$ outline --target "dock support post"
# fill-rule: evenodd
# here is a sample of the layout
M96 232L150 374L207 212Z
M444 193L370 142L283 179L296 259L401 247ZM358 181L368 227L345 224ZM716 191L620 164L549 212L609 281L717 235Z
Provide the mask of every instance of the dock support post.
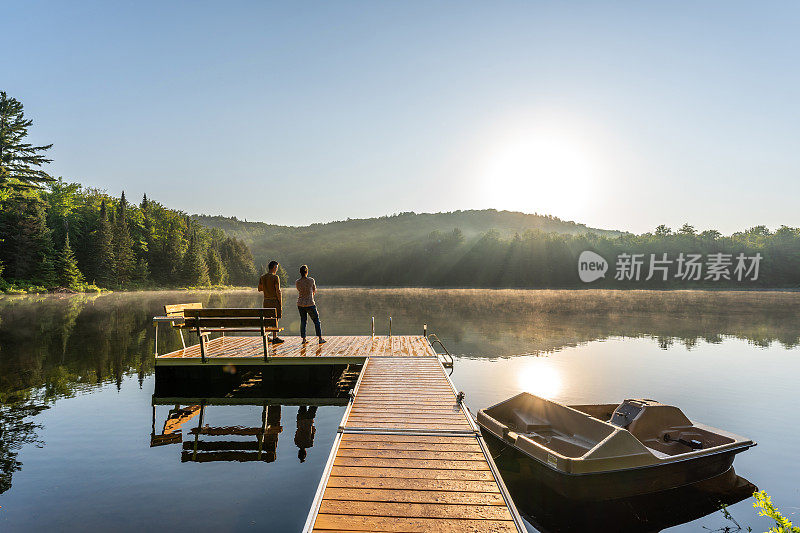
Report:
M423 336L427 338L427 324L423 324Z
M393 317L389 316L389 335L387 336L391 337L392 335L392 318Z
M371 335L374 339L375 333L375 318L373 315L371 321L372 322L371 327L371 331L372 331Z

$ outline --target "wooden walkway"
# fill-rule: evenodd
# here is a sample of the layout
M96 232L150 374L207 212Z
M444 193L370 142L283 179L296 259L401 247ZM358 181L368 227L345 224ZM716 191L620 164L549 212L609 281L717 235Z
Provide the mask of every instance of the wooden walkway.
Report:
M424 336L371 336L335 336L327 337L327 342L321 345L313 338L303 345L299 336L284 336L285 343L275 345L269 344L269 361L282 364L361 364L369 357L405 356L410 357L436 357L436 353ZM265 364L262 340L260 336L226 336L213 339L206 343L206 363L202 363L199 344L165 354L156 356L155 361L156 366L215 365L254 365Z
M305 531L465 532L526 531L472 418L458 398L456 391L436 356L422 357L399 354L395 356L370 357L366 361L352 398L344 415L305 527Z

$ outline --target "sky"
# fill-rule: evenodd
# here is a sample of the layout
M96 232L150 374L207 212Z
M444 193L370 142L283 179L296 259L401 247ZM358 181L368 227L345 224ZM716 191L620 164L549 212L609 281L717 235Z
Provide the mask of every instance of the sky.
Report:
M760 224L800 226L800 2L378 2L30 2L6 4L0 34L0 89L24 103L34 143L54 143L50 173L138 201L142 194L183 211L294 225L391 214L491 208L550 214L596 227L645 233L662 223L676 229L686 221L701 230L715 228L726 234Z

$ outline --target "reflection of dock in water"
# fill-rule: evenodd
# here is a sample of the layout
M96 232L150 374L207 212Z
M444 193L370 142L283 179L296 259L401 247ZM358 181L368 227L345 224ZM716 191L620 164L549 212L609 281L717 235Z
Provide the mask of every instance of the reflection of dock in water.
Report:
M192 461L197 462L232 461L240 462L255 461L271 462L275 460L279 435L284 428L280 425L281 415L281 405L264 405L262 409L262 423L260 427L241 427L237 426L219 427L210 427L203 424L205 405L201 405L200 420L198 427L190 429L190 434L194 436L193 442L184 442L181 457L182 462ZM215 436L255 436L255 440L240 440L206 441L200 440L200 435Z
M201 412L201 405L193 405L186 407L181 407L176 404L174 409L170 411L168 416L164 423L163 429L161 434L155 434L155 414L154 412L153 430L151 434L151 447L175 443L180 443L182 440L181 426L193 418Z
M295 443L298 448L298 456L304 461L308 448L312 447L315 432L314 419L318 405L344 405L347 400L334 398L322 399L315 398L297 399L275 398L169 398L163 399L153 398L153 419L151 437L151 447L181 443L181 462L206 462L227 461L240 462L257 461L270 462L275 461L279 435L284 429L281 422L283 408L298 407ZM261 423L258 427L234 426L211 426L205 421L208 409L218 406L256 406L262 406ZM156 434L156 405L177 405L169 411L162 434ZM197 424L185 431L185 425L197 417ZM189 404L198 403L184 407L179 404ZM216 437L231 437L220 440ZM186 433L187 440L182 439Z
M204 462L227 461L241 462L256 461L270 462L275 461L279 436L284 428L281 423L282 415L287 408L297 408L297 427L295 438L299 456L305 457L306 449L312 446L315 431L314 420L318 406L334 405L343 406L347 404L347 397L338 397L337 387L344 378L346 382L354 371L349 366L340 371L342 378L321 386L317 383L296 384L290 388L284 386L284 392L289 391L300 397L289 394L278 395L274 387L264 385L260 372L242 373L236 383L214 387L212 383L206 388L217 391L217 396L187 396L185 383L175 382L158 383L152 401L151 447L173 444L181 444L181 462ZM256 425L208 425L209 410L219 414L218 407L261 407L260 422ZM156 432L157 406L174 406L168 411L161 434ZM190 392L195 392L201 387L190 387ZM267 392L276 393L276 396L266 397Z

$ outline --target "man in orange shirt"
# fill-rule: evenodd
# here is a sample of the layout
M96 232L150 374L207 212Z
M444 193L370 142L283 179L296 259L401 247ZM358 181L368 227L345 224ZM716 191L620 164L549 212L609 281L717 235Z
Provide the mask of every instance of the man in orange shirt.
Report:
M264 308L275 308L277 320L282 317L282 296L280 286L280 279L277 273L279 263L273 260L268 263L268 273L262 275L259 280L258 290L264 294L263 305ZM272 342L275 344L283 343L285 341L277 336L277 332L273 332Z

